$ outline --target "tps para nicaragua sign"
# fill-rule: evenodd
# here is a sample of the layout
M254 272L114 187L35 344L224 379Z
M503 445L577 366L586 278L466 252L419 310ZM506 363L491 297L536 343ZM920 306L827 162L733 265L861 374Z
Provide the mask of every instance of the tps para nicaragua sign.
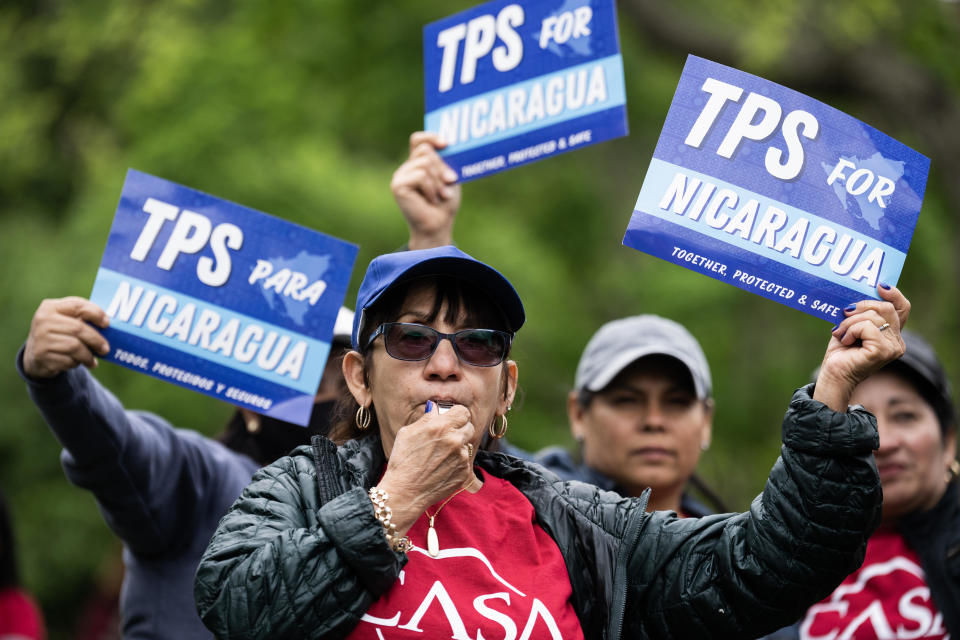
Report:
M449 145L440 153L464 182L585 145L627 134L624 81L613 0L535 0L521 4L507 0L495 0L424 26L425 129L436 133Z
M356 246L266 214L133 170L129 169L90 300L104 308L112 324L103 332L111 347L108 360L249 409L293 423L307 425L330 347L336 316L343 300L357 251Z
M876 298L877 283L897 284L920 211L930 164L928 158L848 115L797 92L755 76L690 55L685 66L623 240L623 244L836 323L846 305L867 298Z

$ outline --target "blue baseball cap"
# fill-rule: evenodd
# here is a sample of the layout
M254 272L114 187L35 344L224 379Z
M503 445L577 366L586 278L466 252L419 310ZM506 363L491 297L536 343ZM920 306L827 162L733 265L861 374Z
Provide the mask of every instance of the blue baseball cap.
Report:
M358 292L352 335L352 347L359 351L359 336L364 324L368 309L386 292L396 285L417 278L427 276L448 276L465 281L475 286L486 294L499 306L507 321L509 331L516 332L524 324L525 316L522 301L514 288L506 278L496 270L451 245L427 249L395 252L376 257L368 267Z

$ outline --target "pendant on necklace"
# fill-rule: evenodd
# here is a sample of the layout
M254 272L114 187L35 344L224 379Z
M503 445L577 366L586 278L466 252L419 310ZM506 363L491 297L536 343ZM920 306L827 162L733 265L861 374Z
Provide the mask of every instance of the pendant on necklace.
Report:
M429 521L429 526L427 534L427 549L429 554L434 558L438 557L440 552L439 543L436 531L434 527L434 516L430 516Z

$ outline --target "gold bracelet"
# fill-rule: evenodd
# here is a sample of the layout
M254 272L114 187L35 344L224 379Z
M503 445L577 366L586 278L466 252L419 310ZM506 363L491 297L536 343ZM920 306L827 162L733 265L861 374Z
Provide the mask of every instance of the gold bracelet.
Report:
M384 530L384 534L391 549L399 553L407 553L413 546L408 536L399 537L396 532L396 526L391 522L392 512L390 508L385 502L390 498L385 491L378 487L373 487L369 489L368 495L374 506L375 517L382 526Z

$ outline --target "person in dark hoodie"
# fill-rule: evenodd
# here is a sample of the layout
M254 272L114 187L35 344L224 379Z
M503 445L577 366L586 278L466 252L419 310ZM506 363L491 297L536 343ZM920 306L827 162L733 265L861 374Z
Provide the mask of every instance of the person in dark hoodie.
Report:
M93 327L106 327L109 319L100 307L81 297L44 300L37 309L25 344L15 362L33 401L63 448L61 461L70 482L93 493L108 525L124 544L125 577L120 600L123 637L127 640L210 640L212 635L199 620L192 595L194 574L202 554L218 522L258 469L309 440L312 435L328 432L330 412L342 382L340 363L344 347L348 347L353 313L343 307L337 319L333 346L317 393L308 429L238 408L218 438L210 438L192 430L175 428L157 414L129 410L87 370L97 366L96 356L108 352L107 340Z

